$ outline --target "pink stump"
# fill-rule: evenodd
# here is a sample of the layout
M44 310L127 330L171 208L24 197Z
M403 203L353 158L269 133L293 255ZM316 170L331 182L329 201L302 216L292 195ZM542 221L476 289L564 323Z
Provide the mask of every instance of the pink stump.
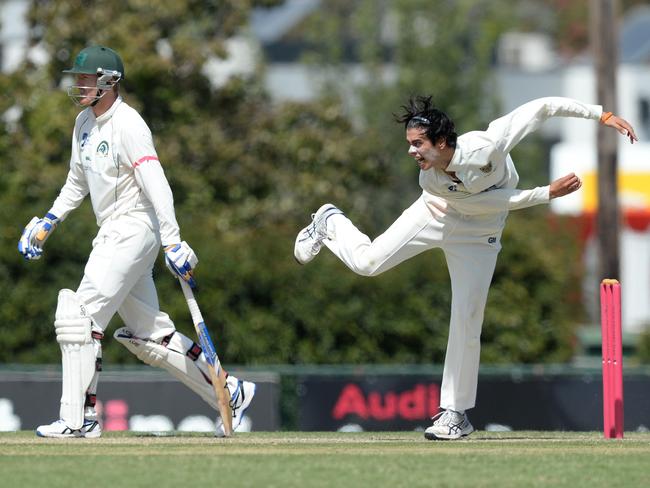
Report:
M605 438L623 438L624 425L623 402L622 345L621 314L621 289L618 280L602 280L600 291L601 297L602 363L603 375L603 406L604 434Z

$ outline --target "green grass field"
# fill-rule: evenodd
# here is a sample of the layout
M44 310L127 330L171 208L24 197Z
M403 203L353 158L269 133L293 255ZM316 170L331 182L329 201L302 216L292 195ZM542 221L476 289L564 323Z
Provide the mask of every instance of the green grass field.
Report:
M0 433L0 487L70 487L81 486L121 488L126 487L296 487L453 487L531 487L535 486L572 487L647 487L650 462L650 433L627 433L625 440L604 440L601 433L517 432L478 432L459 442L426 442L420 432L394 433L312 433L297 432L238 434L230 439L218 439L206 434L173 434L105 433L101 439L39 439L32 432Z

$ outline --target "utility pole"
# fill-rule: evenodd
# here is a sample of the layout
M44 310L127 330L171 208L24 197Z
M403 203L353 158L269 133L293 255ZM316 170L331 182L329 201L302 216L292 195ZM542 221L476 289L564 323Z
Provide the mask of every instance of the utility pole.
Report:
M617 131L599 124L597 132L598 190L597 234L599 254L599 281L605 278L619 279L620 269L620 255L619 240L620 226L617 184ZM590 0L591 22L591 41L593 49L597 91L597 103L603 105L603 110L617 113L616 95L617 91L616 77L618 64L618 17L617 0Z

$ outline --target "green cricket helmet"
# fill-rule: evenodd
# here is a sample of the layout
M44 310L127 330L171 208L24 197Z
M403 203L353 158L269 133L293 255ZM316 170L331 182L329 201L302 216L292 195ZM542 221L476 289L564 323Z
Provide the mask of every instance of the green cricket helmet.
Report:
M124 68L123 63L119 55L112 49L102 46L89 46L80 51L76 57L72 68L63 71L64 73L79 74L99 74L106 71L119 72L121 80L124 78Z
M105 93L118 83L124 76L124 68L123 63L119 55L112 49L102 46L90 46L85 48L76 56L73 67L63 71L63 73L76 74L97 75L97 79L96 86L92 87L73 85L68 88L68 94L76 104L81 105L81 101L86 98L90 98L95 100L90 104L94 106ZM90 94L89 90L96 90L95 94Z

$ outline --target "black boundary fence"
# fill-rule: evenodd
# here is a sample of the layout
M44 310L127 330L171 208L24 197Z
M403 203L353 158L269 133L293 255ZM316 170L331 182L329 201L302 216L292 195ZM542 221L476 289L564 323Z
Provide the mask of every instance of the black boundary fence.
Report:
M349 365L345 366L276 366L231 368L232 374L257 382L256 398L247 412L242 426L243 430L262 431L292 430L309 431L384 431L421 430L430 424L430 418L438 412L442 368L423 366L391 366ZM468 412L473 425L480 430L535 430L602 431L602 380L600 368L560 365L506 366L481 368L476 407ZM107 367L101 375L98 396L101 421L105 430L163 431L211 431L214 427L215 412L195 394L162 370L144 367ZM22 366L0 365L0 431L29 430L58 418L60 390L60 368L56 366ZM643 431L650 428L650 367L628 367L624 369L625 431Z

